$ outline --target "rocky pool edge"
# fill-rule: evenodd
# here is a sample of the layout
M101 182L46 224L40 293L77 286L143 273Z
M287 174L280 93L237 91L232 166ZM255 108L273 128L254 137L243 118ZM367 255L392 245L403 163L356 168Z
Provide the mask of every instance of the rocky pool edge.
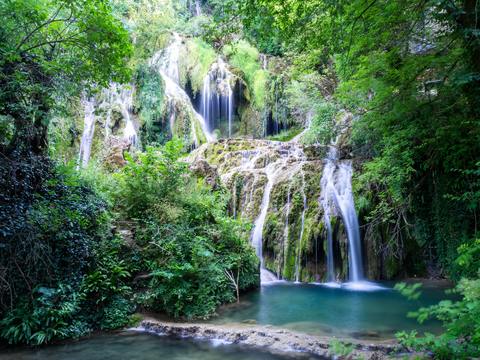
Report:
M144 319L135 330L142 331L159 335L211 341L215 343L230 344L239 344L262 349L274 353L286 353L301 352L327 358L339 358L332 343L343 344L354 349L348 354L348 358L361 358L367 360L374 360L385 359L398 356L399 344L392 340L373 342L369 341L345 339L334 337L318 336L295 332L288 330L271 326L267 326L240 324L224 325L197 323L181 323L148 319Z

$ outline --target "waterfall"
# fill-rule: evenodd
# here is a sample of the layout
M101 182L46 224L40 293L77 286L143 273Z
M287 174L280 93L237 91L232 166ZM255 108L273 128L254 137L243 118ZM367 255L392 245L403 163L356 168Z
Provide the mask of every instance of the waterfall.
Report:
M114 109L119 110L125 123L122 136L128 144L138 148L140 145L140 140L138 135L133 117L133 97L134 89L133 85L122 85L115 83L111 83L108 88L104 88L98 96L90 99L82 99L85 114L84 119L84 128L81 140L79 154L79 167L86 167L89 161L91 153L91 149L95 128L95 113L96 107L100 112L99 117L105 116L105 123L104 140L108 139L111 135L112 115Z
M267 216L270 203L270 196L277 179L281 175L285 176L289 171L284 168L290 164L297 164L291 169L289 174L294 174L302 165L305 160L305 156L302 150L290 144L285 144L273 142L266 142L279 154L279 158L265 165L263 172L267 176L267 181L263 191L263 195L260 207L260 211L255 221L251 237L251 242L261 263L261 277L262 283L277 280L274 274L265 269L262 251L263 245L263 233L265 221ZM261 156L265 154L260 151L253 151L244 150L241 166L233 169L222 178L224 178L238 171L249 171L253 172L257 171L257 163ZM303 236L303 231L307 199L305 192L303 192L304 206L301 237ZM286 230L288 233L288 218L290 210L290 190L289 190L287 210ZM256 175L253 180L250 198L253 198L253 189L257 180Z
M119 105L123 119L125 120L125 127L123 131L123 138L129 141L132 146L136 147L139 142L138 134L133 121L132 122L133 102L133 86L129 88L127 87L120 87L114 84L108 89L114 93L115 103Z
M199 0L195 0L195 16L200 16L202 13L201 5L201 1Z
M358 219L355 209L351 184L352 170L351 161L340 163L337 177L337 186L338 192L336 197L335 197L338 208L339 207L346 230L349 243L349 280L353 282L357 282L364 279L361 252L360 235Z
M264 222L265 222L270 201L270 196L274 181L274 170L273 163L266 168L267 183L264 189L261 205L260 213L256 220L254 224L254 228L251 239L252 244L256 251L257 256L260 260L261 264L261 268L264 268L264 263L262 253L262 246Z
M341 160L335 146L331 146L327 156L323 161L324 165L321 180L314 184L310 180L312 176L318 176L322 160L315 155L324 150L322 146L317 146L315 153L304 151L303 146L295 142L281 142L265 140L233 139L221 139L214 143L204 145L191 154L189 161L195 162L201 160L209 162L216 167L222 184L234 194L235 214L238 218L251 220L254 224L250 239L261 264L262 284L267 280L266 275L273 276L266 269L276 272L281 277L298 282L307 279L318 278L325 268L319 269L320 275L312 263L317 260L317 227L313 224L319 216L323 216L327 241L326 247L327 281L333 283L336 279L334 259L334 229L331 225L331 219L338 219L342 222L348 241L345 258L349 266L349 283L341 285L353 289L369 290L379 289L379 286L364 281L361 252L360 234L357 216L355 211L351 180L352 176L352 162L348 160ZM312 206L312 201L318 201L318 203Z
M227 133L228 137L232 137L233 131L234 105L234 94L233 87L235 83L235 75L231 73L226 64L222 58L218 58L216 62L212 64L211 68L204 78L200 98L200 112L206 122L208 130L212 132L219 127L222 120L227 121Z
M79 154L79 159L77 168L83 167L87 167L90 157L91 151L91 147L93 139L95 128L95 101L93 98L89 99L83 98L82 102L84 106L84 127L81 139Z
M174 83L179 84L180 80L179 63L180 54L182 43L182 39L178 33L173 33L173 39L169 45L164 50L159 53L155 54L150 63L156 63L163 76L167 77L173 81Z
M199 141L197 137L197 132L195 126L195 121L199 124L208 142L213 141L214 137L211 133L205 120L194 108L188 95L180 85L180 79L179 62L182 45L182 39L179 34L173 32L173 39L168 47L157 53L149 60L149 65L157 70L164 81L170 129L172 136L175 134L175 122L180 112L183 112L189 115L191 119L191 132L195 145L199 145Z
M357 215L355 209L351 183L352 167L350 161L339 161L338 152L335 146L331 146L326 159L320 186L322 190L320 202L324 210L324 220L326 225L327 235L327 278L328 282L335 282L333 251L333 236L330 221L332 215L339 214L343 221L347 233L348 245L349 279L352 282L357 282L364 279L361 253L360 235Z
M330 218L331 218L332 201L330 195L331 190L334 189L334 172L336 168L337 155L337 151L335 147L331 146L325 160L321 182L321 189L322 189L320 201L324 212L324 222L326 227L327 233L327 281L331 283L335 282L336 276L335 276L333 252L333 237Z
M133 103L134 85L122 85L115 83L111 83L109 87L102 90L102 94L101 96L104 100L98 107L106 111L105 134L106 139L110 135L110 131L112 111L113 107L118 107L125 123L123 130L123 138L128 141L129 144L135 147L139 147L139 137L133 118Z

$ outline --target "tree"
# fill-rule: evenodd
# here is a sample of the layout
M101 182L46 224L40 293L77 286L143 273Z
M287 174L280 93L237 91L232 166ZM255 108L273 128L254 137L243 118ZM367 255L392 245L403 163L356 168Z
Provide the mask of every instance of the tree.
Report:
M10 149L22 146L39 153L46 149L47 142L46 138L49 110L63 97L67 98L71 95L95 85L104 86L111 80L124 81L128 79L129 72L125 64L132 50L127 32L119 21L113 17L108 0L5 0L0 3L0 14L2 21L0 28L0 114L14 123L15 133L10 145Z
M423 259L451 272L457 246L475 235L476 227L476 206L469 205L475 200L467 195L477 192L478 181L473 176L480 151L480 126L478 122L480 105L480 26L478 21L480 10L475 0L453 1L434 0L418 1L357 0L353 1L246 0L240 7L243 24L250 33L274 34L276 40L280 38L284 51L302 59L311 70L326 73L329 62L333 60L339 83L332 101L358 116L355 122L352 142L353 152L363 165L357 180L357 189L368 201L363 214L367 224L367 234L378 233L389 234L381 248L404 259L418 259L419 247L424 250ZM268 14L265 21L258 13ZM266 40L261 36L258 41L263 44ZM422 263L415 260L411 264Z

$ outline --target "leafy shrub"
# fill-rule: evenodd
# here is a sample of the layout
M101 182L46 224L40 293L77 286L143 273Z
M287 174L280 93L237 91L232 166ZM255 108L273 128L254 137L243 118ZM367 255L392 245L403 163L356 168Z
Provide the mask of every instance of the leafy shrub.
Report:
M148 148L144 154L140 154L137 162L132 161L116 175L119 186L116 195L118 206L124 217L137 219L136 236L136 244L141 247L140 260L136 265L142 274L137 301L147 308L177 317L205 317L211 315L221 303L233 301L235 297L231 283L224 271L240 272L239 289L245 289L258 284L258 261L247 240L244 225L226 216L226 211L228 199L225 192L212 190L201 185L188 172L186 164L178 160L183 146L179 141L173 141L158 149Z
M94 244L102 238L107 230L108 216L105 203L87 186L78 177L72 167L56 166L42 156L29 156L19 156L15 161L3 161L0 166L0 171L3 180L0 184L0 192L2 200L0 211L2 250L0 254L0 267L2 271L2 289L0 297L0 312L11 309L17 301L17 297L21 298L30 294L31 290L39 286L53 288L59 283L79 284L93 259L92 254Z
M0 322L1 331L0 336L5 339L11 344L23 343L37 345L51 342L54 339L61 339L69 337L77 337L82 335L89 331L88 327L83 323L79 321L74 321L74 317L77 315L80 308L81 296L76 292L70 286L59 284L58 288L48 288L40 287L33 292L34 300L30 302L24 300L11 310L7 314Z
M306 144L329 144L332 138L335 121L335 116L337 112L335 108L332 104L328 103L323 104L318 106L315 114L308 129L302 138L302 142Z
M480 356L480 271L477 266L476 278L463 278L451 292L460 296L458 301L444 300L435 305L425 308L421 308L415 312L409 313L409 317L415 317L421 323L431 318L441 321L443 325L443 331L439 336L427 332L420 337L417 331L407 332L403 331L396 334L400 343L406 347L418 351L426 351L433 352L435 359L467 359ZM460 255L458 259L459 265L467 267L466 275L471 275L471 271L468 267L473 264L473 254L477 255L474 261L478 262L478 239L473 247L463 246L459 248ZM411 286L401 284L396 287L411 299L419 298L419 288L418 284Z
M103 309L103 317L100 326L101 330L111 330L120 328L130 324L131 320L130 316L134 310L134 307L130 301L122 297L116 296L109 302L111 303Z
M253 96L253 103L257 109L263 109L265 103L267 82L268 80L268 72L262 69L259 60L259 53L257 49L244 40L241 40L234 44L225 46L224 51L225 55L229 58L229 63L233 66L242 71L245 79Z
M131 298L131 289L126 285L130 275L127 260L120 259L121 246L119 241L110 235L110 216L107 203L71 166L57 166L44 157L31 155L27 157L18 157L16 162L3 161L0 170L4 180L0 184L2 203L0 210L0 219L2 224L0 262L2 281L0 289L0 337L13 344L22 343L37 345L50 342L54 340L81 336L96 328L109 328L129 322L128 316L133 310L131 304L127 312L126 306L115 308L119 302L123 304Z

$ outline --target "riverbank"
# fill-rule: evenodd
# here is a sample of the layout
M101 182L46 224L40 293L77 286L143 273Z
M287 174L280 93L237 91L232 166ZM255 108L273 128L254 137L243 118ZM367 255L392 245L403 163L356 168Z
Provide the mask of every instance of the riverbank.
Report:
M267 350L274 353L302 352L321 357L330 358L346 353L353 358L372 359L385 359L390 358L396 350L398 345L395 340L371 341L355 341L332 337L309 335L267 325L235 324L225 325L186 322L180 323L155 319L150 317L146 317L135 330L147 332L165 336L209 340L217 343L232 344L240 344Z

